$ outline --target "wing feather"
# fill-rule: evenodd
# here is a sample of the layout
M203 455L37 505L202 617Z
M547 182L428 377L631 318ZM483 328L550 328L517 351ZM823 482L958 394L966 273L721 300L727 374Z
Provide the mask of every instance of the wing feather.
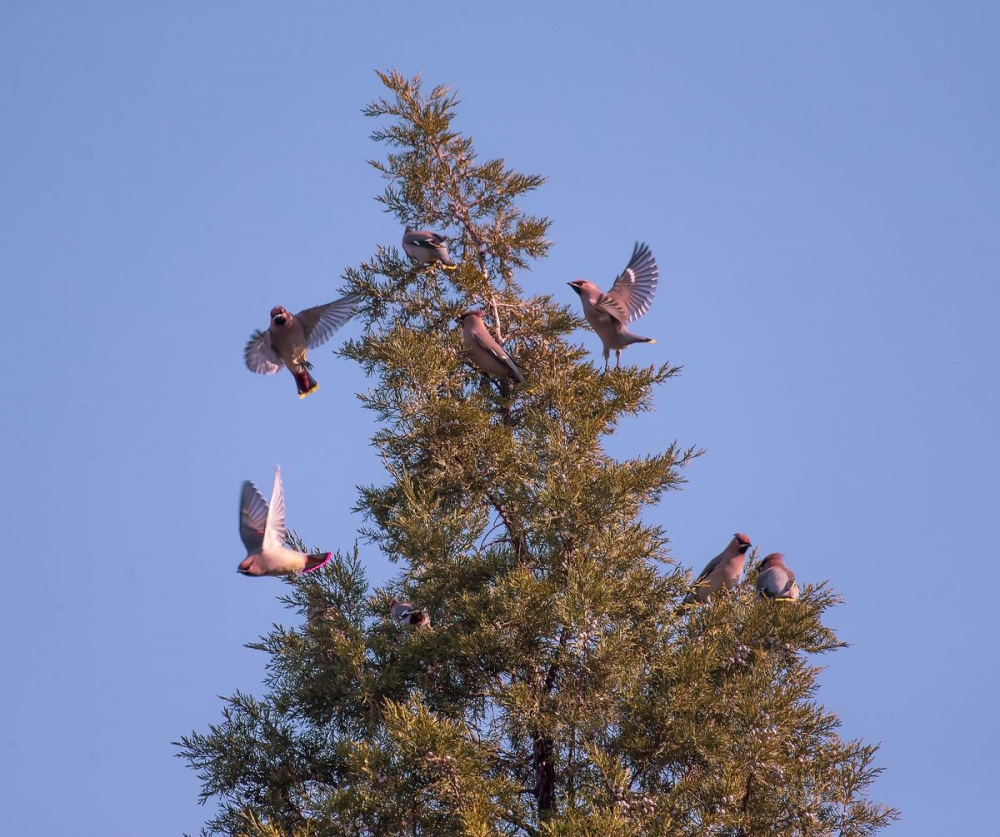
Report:
M240 536L248 555L256 554L262 547L268 512L268 506L252 482L246 481L242 485L240 504Z
M425 247L433 249L448 241L448 238L436 232L425 230L419 231L409 231L404 234L404 242L412 245Z
M271 499L267 512L266 526L264 532L264 539L266 546L275 549L284 547L285 539L285 508L280 467L275 466L275 476Z
M307 309L296 315L304 330L307 345L309 349L314 349L326 342L341 327L352 317L362 301L362 295L355 293L351 293L342 298L331 303Z
M595 306L626 324L644 315L650 308L658 283L658 270L656 262L647 245L637 242L630 260L624 271L615 281L611 289L598 300Z
M253 372L261 374L274 374L280 370L282 363L280 358L271 346L270 335L268 331L256 330L246 345L244 353L246 366Z
M720 554L711 560L696 579L695 584L706 579L711 572L718 567L724 557L724 554Z
M490 338L488 342L480 333L473 332L472 337L476 344L485 351L489 353L508 369L512 376L518 383L523 384L524 380L523 376L519 368L502 347Z

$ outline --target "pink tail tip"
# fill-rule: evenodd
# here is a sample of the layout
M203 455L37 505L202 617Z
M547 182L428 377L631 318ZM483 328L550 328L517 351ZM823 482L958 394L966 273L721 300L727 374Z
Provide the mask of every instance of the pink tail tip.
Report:
M333 554L328 552L327 553L323 553L307 556L306 566L304 572L310 572L321 568L329 562Z

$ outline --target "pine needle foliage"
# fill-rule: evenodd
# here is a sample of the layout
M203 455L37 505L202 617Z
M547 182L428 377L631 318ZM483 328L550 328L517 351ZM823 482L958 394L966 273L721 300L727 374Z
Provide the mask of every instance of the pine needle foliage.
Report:
M374 383L360 398L377 420L372 442L387 475L358 492L367 549L379 550L399 565L399 574L384 588L370 589L359 550L337 553L326 569L291 581L283 601L305 619L297 628L275 627L252 647L269 655L265 697L237 694L225 700L222 721L177 743L219 809L203 833L267 837L397 837L401 835L588 835L618 837L871 835L891 821L897 812L869 800L876 747L837 737L838 717L816 702L817 657L842 646L822 617L839 600L824 585L806 586L797 604L759 601L747 584L705 606L683 605L691 574L670 560L666 532L643 521L642 510L682 484L684 469L700 451L678 445L620 462L604 451L604 442L627 417L652 409L653 392L679 371L670 365L603 371L578 342L577 299L525 294L517 278L547 253L549 220L522 212L517 200L545 182L496 160L479 162L471 140L455 129L455 94L393 72L379 73L387 95L367 107L386 155L370 162L387 183L377 200L404 225L447 231L457 270L420 267L389 245L346 275L347 286L364 295L362 337L346 344L341 354L358 362ZM492 332L525 370L526 383L506 397L465 360L456 315L480 307ZM389 616L390 598L414 601L430 613L432 628L408 632Z

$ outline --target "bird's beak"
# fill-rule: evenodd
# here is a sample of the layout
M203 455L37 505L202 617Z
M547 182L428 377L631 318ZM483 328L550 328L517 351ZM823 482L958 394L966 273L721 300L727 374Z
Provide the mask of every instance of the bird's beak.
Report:
M567 285L569 285L574 291L578 293L578 295L581 294L581 290L578 286L571 282L568 282Z

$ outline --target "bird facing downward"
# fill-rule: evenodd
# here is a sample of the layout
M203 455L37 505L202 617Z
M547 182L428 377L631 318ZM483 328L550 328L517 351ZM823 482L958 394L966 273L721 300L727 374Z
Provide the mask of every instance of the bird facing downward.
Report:
M723 551L708 563L695 582L695 589L692 595L698 602L705 603L710 600L712 594L723 587L734 588L743 572L746 552L751 548L750 538L738 532Z
M359 294L353 293L331 303L306 309L294 316L282 306L275 306L270 313L271 322L267 331L255 330L244 350L246 365L251 371L262 374L277 373L283 364L295 378L299 399L317 390L319 385L311 375L312 364L308 360L308 350L317 348L328 340L356 311L362 300Z
M420 630L430 628L431 622L428 611L417 607L411 602L401 602L394 598L390 604L390 610L394 619L409 630L415 629Z
M404 251L413 259L421 264L438 264L446 270L455 270L458 266L449 256L446 244L448 238L433 231L423 230L416 231L407 226L402 241Z
M491 336L484 323L482 311L470 310L456 318L456 322L462 325L464 345L467 357L482 371L491 378L496 379L504 397L509 394L511 380L523 385L524 379L522 372L496 340Z
M610 350L616 351L616 369L620 364L621 351L634 343L655 343L653 339L640 336L628 331L625 325L644 315L650 308L658 283L658 271L655 259L646 245L637 242L630 260L624 271L615 281L611 289L606 294L590 281L578 280L568 283L580 296L586 320L602 340L606 372L608 367Z
M799 597L800 593L793 571L784 564L782 553L771 553L762 560L758 567L758 574L756 582L756 590L761 597L786 601L796 601Z
M240 535L248 555L238 566L238 572L248 576L278 576L307 572L320 568L330 560L332 553L320 553L309 555L285 547L285 509L280 468L276 466L270 505L265 501L251 481L245 481L242 486L240 504Z

